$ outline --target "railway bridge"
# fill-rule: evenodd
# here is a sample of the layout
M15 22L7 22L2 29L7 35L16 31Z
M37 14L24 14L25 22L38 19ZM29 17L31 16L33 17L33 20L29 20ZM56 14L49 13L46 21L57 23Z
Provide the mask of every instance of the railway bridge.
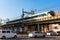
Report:
M40 31L44 32L42 31L46 32L50 30L52 30L52 26L50 25L55 24L60 24L60 16L49 16L51 17L46 17L35 19L31 18L33 19L27 19L25 17L23 21L24 29L25 32L30 31ZM2 28L7 29L11 29L19 31L22 31L23 26L22 28L21 24L22 26L22 19L18 19L16 20L10 21L6 23L6 24L2 26ZM56 29L57 29L57 28L56 27Z

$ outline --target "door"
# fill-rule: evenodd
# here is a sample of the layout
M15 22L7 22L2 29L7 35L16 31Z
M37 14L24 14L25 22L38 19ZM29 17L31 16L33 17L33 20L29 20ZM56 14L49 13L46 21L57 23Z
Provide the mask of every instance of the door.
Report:
M8 38L10 38L12 36L10 31L7 31L6 36Z

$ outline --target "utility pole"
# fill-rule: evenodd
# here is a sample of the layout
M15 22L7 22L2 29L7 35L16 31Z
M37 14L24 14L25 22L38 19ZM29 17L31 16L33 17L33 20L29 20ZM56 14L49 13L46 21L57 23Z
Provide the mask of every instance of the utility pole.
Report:
M27 12L23 10L25 9L22 9L22 32L24 32L24 15L25 17L24 13L29 14L33 14L31 15L35 14L33 10L30 11L32 12Z
M24 17L24 9L22 9L22 32L24 32L24 21L23 23Z

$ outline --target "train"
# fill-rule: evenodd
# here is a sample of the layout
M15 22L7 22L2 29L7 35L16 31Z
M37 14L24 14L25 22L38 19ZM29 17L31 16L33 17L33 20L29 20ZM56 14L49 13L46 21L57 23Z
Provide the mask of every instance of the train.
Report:
M43 12L37 13L28 17L27 17L23 19L27 19L24 21L28 20L30 20L37 19L47 17L55 16L55 12L53 11L45 11L47 12Z

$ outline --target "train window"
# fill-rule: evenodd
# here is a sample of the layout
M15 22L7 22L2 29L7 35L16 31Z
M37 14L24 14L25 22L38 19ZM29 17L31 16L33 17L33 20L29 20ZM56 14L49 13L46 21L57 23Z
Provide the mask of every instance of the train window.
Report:
M48 16L46 14L42 14L42 16Z
M48 14L42 14L38 15L38 17L48 16L46 15Z

